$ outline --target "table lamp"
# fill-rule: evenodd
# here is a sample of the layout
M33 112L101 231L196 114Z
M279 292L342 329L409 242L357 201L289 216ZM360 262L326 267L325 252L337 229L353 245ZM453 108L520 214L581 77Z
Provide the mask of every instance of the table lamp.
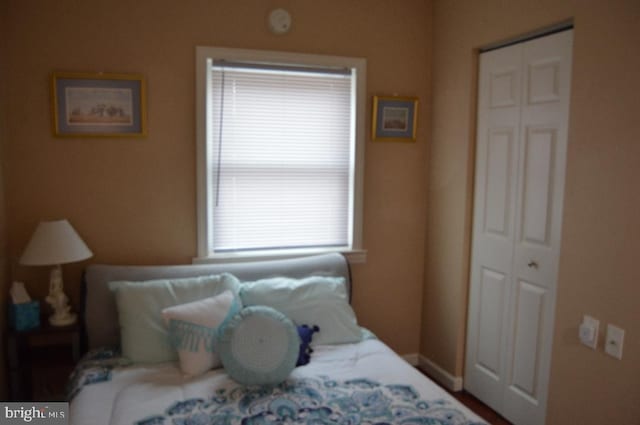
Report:
M49 323L54 326L64 326L72 324L76 321L76 315L70 312L70 307L68 303L68 299L63 290L63 285L61 264L75 262L90 258L93 254L67 220L40 222L25 249L19 261L20 264L37 266L54 265L50 275L49 294L45 299L52 307L54 312L49 318Z

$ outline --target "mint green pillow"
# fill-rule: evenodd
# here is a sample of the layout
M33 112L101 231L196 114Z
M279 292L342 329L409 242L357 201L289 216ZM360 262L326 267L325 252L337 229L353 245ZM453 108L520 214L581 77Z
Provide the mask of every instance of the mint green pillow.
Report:
M227 290L231 290L234 294L238 295L240 283L233 275L225 273L218 275L185 278L152 280L139 282L121 281L109 282L109 288L114 292L118 312L121 335L121 347L123 356L137 363L155 363L177 360L177 351L171 347L167 331L162 314L162 310L169 307L215 296Z
M244 306L263 305L276 309L292 320L297 325L318 326L320 330L314 337L311 345L337 344L359 342L362 338L362 333L353 310L349 304L345 281L343 277L312 276L302 279L296 279L281 277L242 283L240 291L241 302Z
M299 352L300 340L296 327L290 319L275 309L264 306L253 306L245 308L220 327L217 343L220 358L227 374L238 383L245 385L277 385L286 379L296 366Z

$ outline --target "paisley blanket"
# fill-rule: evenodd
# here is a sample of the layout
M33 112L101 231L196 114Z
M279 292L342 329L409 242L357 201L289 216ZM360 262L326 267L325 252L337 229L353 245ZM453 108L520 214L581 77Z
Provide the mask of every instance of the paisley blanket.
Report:
M104 382L111 380L113 368L130 365L132 363L125 358L120 356L120 350L115 347L104 347L92 350L86 353L75 368L69 379L67 390L67 400L71 401L80 391L84 386Z
M468 418L449 400L439 399L429 401L423 400L411 385L385 385L365 378L339 381L323 376L286 382L271 388L256 388L238 387L228 391L223 389L208 399L196 398L176 402L159 415L155 415L139 421L135 425L169 425L241 424L252 425L285 424L395 424L418 425L440 424L462 425L485 424Z
M147 425L220 425L243 424L249 425L294 424L320 425L325 424L353 425L362 424L451 425L473 425L486 424L452 397L395 354L379 340L369 340L356 344L317 347L309 364L295 369L287 381L277 386L239 386L220 369L195 378L185 378L174 364L122 367L115 356L104 359L107 363L97 379L89 379L77 388L70 408L71 424L120 425L124 424ZM97 365L93 359L94 373Z

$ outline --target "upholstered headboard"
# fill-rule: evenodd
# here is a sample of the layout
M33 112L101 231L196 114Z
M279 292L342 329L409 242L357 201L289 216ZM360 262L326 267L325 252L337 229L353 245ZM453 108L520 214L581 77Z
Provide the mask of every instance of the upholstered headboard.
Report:
M87 267L83 280L83 314L88 348L119 344L120 332L114 294L108 288L108 282L121 280L142 281L156 279L190 277L216 274L227 272L232 274L242 281L248 281L279 276L298 278L314 275L344 277L347 285L348 294L351 293L350 269L345 257L339 254L327 254L293 259L206 265L145 266L93 265Z

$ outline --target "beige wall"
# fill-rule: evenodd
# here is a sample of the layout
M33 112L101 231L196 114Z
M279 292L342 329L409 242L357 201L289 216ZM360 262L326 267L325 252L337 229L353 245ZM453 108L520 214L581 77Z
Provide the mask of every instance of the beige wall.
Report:
M365 181L365 244L369 251L368 263L354 267L354 304L362 322L402 353L420 352L453 374L461 376L463 365L473 146L474 48L573 17L576 25L572 105L563 238L549 408L549 423L595 423L605 417L613 423L638 423L639 413L638 325L639 273L632 263L640 250L638 189L633 186L640 176L638 135L639 63L637 51L639 8L637 1L565 1L485 0L435 1L433 75L431 79L431 9L428 1L412 0L329 0L319 3L300 0L112 1L7 1L6 56L6 125L3 150L8 251L15 277L26 278L31 290L41 297L46 291L46 270L27 269L14 265L38 220L67 217L97 255L90 262L141 263L187 263L196 252L195 199L194 45L210 45L366 57L368 61L368 95L379 94L418 95L421 99L418 143L395 145L367 142ZM147 76L149 136L145 139L55 139L50 134L49 75L53 70L139 72ZM584 312L627 329L624 360L618 361L577 345L577 323ZM290 35L275 37L266 31L265 15L274 7L288 7L295 22ZM76 304L81 265L66 266L67 286ZM425 222L429 202L425 264ZM426 282L422 305L423 269Z
M39 219L68 218L96 255L89 262L133 263L188 263L196 254L196 216L194 86L195 45L204 45L365 57L368 61L368 109L372 94L416 95L421 98L417 144L366 143L364 241L369 253L367 264L354 266L354 305L361 321L401 353L418 352L423 277L427 147L430 94L430 3L422 0L387 1L329 0L318 2L299 0L191 0L187 1L149 0L76 1L66 0L8 0L8 101L5 180L7 187L9 252L16 276L26 279L30 289L41 297L46 291L47 270L14 266ZM148 137L143 139L55 139L50 130L49 75L53 70L131 72L144 73L148 83ZM276 7L286 7L294 18L290 34L276 37L267 31L267 12ZM65 266L66 284L75 305L78 301L78 281L84 264Z
M570 18L575 21L573 75L562 249L560 263L555 334L552 358L548 424L640 423L640 307L640 269L636 266L640 247L640 165L640 121L637 114L640 109L640 57L638 49L640 38L640 2L633 0L597 1L519 0L453 1L434 1L432 138L430 149L427 254L421 353L456 376L462 376L470 235L469 226L474 138L473 105L475 101L475 49L492 42L503 40ZM585 312L600 319L602 324L612 323L626 329L623 360L619 361L603 354L601 341L597 352L578 345L577 326Z

